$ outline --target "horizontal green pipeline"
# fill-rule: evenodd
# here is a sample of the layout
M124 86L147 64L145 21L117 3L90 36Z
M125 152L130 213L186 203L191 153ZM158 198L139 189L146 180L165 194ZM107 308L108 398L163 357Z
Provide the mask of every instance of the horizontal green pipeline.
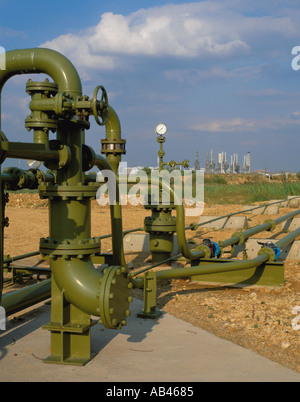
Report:
M252 268L257 267L268 261L270 257L270 253L264 253L251 260L245 260L234 262L230 262L222 264L218 263L205 266L200 266L185 268L174 268L174 269L158 271L156 274L157 280L179 278L192 276L204 274L227 272L238 270L243 270Z
M48 148L45 144L37 143L31 143L4 141L0 141L0 150L5 156L9 158L26 159L38 160L43 162L48 161L59 161L59 152L56 150L52 150Z
M273 251L267 247L266 247L260 251L257 257L253 259L249 260L239 260L222 264L218 263L207 265L198 266L186 268L178 268L166 270L158 271L156 274L157 279L170 279L175 278L192 276L205 274L209 274L234 271L237 270L243 270L258 267L264 263L272 259ZM296 239L296 237L300 235L300 228L298 228L277 242L275 243L281 250Z
M40 251L35 251L33 252L32 252L20 255L13 257L8 257L3 260L4 265L5 264L20 260L34 256L39 255L40 253Z
M276 244L280 249L281 250L292 242L296 237L300 235L300 226L299 228L290 233L281 239L276 242Z
M218 217L208 220L207 221L198 223L199 224L194 223L190 225L185 228L186 230L190 229L194 230L200 226L220 220L224 218L229 218L236 215L243 213L249 212L257 209L267 207L272 205L281 203L287 201L285 200L279 200L281 201L277 201L270 203L261 205L253 207L250 208L242 211L240 211L233 213L228 214ZM298 196L294 198L300 198L300 196Z
M220 242L219 245L222 248L228 247L228 246L236 244L241 244L245 242L248 238L263 231L268 231L272 230L279 224L291 218L300 214L300 210L299 210L292 212L274 220L269 219L262 224L246 230L242 232L235 233L232 237L226 240Z
M48 279L33 285L23 288L19 290L4 294L2 296L1 306L5 308L6 317L17 312L47 299L51 297L51 279Z

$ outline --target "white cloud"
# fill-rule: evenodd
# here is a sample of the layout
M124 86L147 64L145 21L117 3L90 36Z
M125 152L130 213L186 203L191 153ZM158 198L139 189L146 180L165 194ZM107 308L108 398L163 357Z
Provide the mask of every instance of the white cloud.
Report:
M280 130L284 128L289 129L293 127L299 127L300 123L299 114L295 111L291 116L285 117L280 116L278 117L267 117L264 119L258 119L252 118L246 119L238 117L234 118L222 119L204 119L199 123L197 123L191 126L190 129L199 132L222 133L232 133L239 132L237 133L250 132L263 132L263 130L274 130L272 131Z
M211 2L206 1L179 5L170 5L139 10L127 16L110 12L102 14L98 24L76 34L66 34L42 44L41 46L50 47L59 51L76 60L76 64L88 67L111 68L116 64L116 55L172 56L194 58L217 57L247 54L251 51L253 37L258 35L262 38L265 33L286 35L286 33L292 31L293 26L289 18L263 17L259 18L243 16L242 12L229 11L225 8L227 1L219 1Z
M192 129L196 131L216 133L219 132L230 132L251 131L255 131L256 129L254 121L240 118L233 118L229 119L214 119L202 122L191 127Z
M176 5L172 4L145 9L141 9L128 15L115 14L108 12L101 15L98 24L77 33L68 33L48 41L40 46L51 48L65 54L79 69L81 74L88 74L90 69L105 70L132 65L137 61L133 56L185 58L191 60L195 59L200 62L210 60L216 67L212 73L218 76L227 75L227 71L217 67L219 61L225 58L232 60L244 58L250 60L260 54L264 60L278 58L285 49L285 43L292 38L297 38L298 27L296 18L283 10L282 17L278 14L261 16L252 16L248 13L250 5L246 2L236 2L232 0L217 0L182 4ZM199 72L199 78L205 77L205 72Z

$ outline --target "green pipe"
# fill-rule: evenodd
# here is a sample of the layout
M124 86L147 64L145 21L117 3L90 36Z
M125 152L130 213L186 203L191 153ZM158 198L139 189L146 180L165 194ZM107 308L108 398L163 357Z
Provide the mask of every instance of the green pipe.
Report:
M280 249L281 250L293 241L294 241L295 238L300 235L300 228L299 228L294 231L288 234L288 235L281 239L276 242L276 244Z
M139 271L133 273L132 276L133 277L134 277L152 269L168 262L174 261L175 260L181 256L181 254L177 254L176 256L171 256L173 257L168 258L163 261L158 262L154 264Z
M241 270L258 267L273 258L274 251L267 247L260 250L257 257L253 259L249 260L239 260L222 264L218 263L187 268L181 268L159 271L157 273L157 279L168 279L182 277L192 276L196 275L209 274L234 271L237 270ZM294 241L296 237L300 235L300 227L277 242L275 243L281 250L287 245Z
M283 222L300 214L300 210L297 210L288 214L278 218L274 220L275 224L278 225L278 224Z
M37 251L33 252L20 255L13 257L9 257L4 259L3 262L5 264L13 262L19 260L34 256L39 255L40 253L40 251Z
M29 159L41 161L45 162L48 161L58 161L59 157L59 154L57 150L50 150L47 145L39 143L25 143L21 142L1 141L0 144L0 150L2 154L6 157L20 159Z
M300 214L300 210L299 210L292 212L274 220L269 219L262 224L246 230L242 232L238 232L234 234L233 235L232 237L226 240L220 242L219 244L221 248L224 248L231 245L244 243L248 238L256 234L266 230L272 230L279 224L295 216Z
M129 233L140 231L142 231L145 229L142 227L138 227L140 228L131 229L123 231L122 234L123 236ZM108 235L104 235L95 237L95 238L100 240L108 238L110 238L114 235L110 234L106 234Z
M120 203L119 187L117 183L116 190L116 201L115 205L110 205L111 215L111 228L113 236L113 251L114 265L126 266L125 256L124 255L123 238L122 233L123 229L122 220L122 211ZM110 105L108 108L108 118L105 126L106 130L106 139L112 142L116 142L121 140L121 126L120 121L117 114L113 108ZM118 172L119 164L121 160L121 153L116 153L110 152L106 154L107 160L111 166L117 178L118 176Z
M89 256L88 258L71 258L70 260L52 259L51 264L52 272L58 287L62 290L67 301L86 313L98 316L100 315L99 294L103 274L96 271ZM121 209L119 203L116 205L111 206L111 211L113 247L114 264L119 265L126 266L123 247ZM52 237L56 239L71 239L72 237L68 232L70 228L66 224L66 234L62 227L63 216L65 216L65 207L63 203L61 213L55 214L56 218L54 222L54 218L50 219L51 225L50 232ZM78 202L74 207L74 214L70 210L67 218L82 216L85 220L85 224L76 220L77 226L85 230L77 238L90 238L90 224L86 224L91 220L78 210ZM119 135L119 125L116 113L109 106L109 111L108 120L106 124L109 136L115 135ZM109 160L92 152L93 164L100 170L106 169L112 171L116 174L117 164L114 164L114 168L110 165ZM72 208L71 201L67 208ZM62 219L57 219L60 215ZM110 160L114 161L112 157Z
M12 76L21 74L40 73L44 73L50 76L57 85L60 92L65 92L73 94L74 98L81 95L82 91L81 82L78 74L72 63L63 55L53 50L42 48L34 48L30 49L13 50L6 52L6 70L0 70L0 94L6 81Z
M202 226L206 224L211 223L215 221L220 220L224 218L228 218L239 214L251 211L261 208L266 207L286 201L287 200L279 200L281 201L277 201L270 203L261 205L254 207L241 211L225 215L203 222L196 224L194 223L190 225L185 228L186 230L190 229L195 230L200 226ZM300 196L299 197L295 197L295 198L299 198Z
M113 149L105 149L106 159L99 155L95 155L95 164L98 168L100 170L106 169L114 172L117 179L118 175L118 169L122 152L114 152L115 143L121 142L121 126L119 118L115 110L109 105L108 108L108 117L105 125L106 133L106 141L109 141ZM119 197L119 187L117 181L116 188L116 199L114 205L110 205L111 217L112 242L114 265L126 266L126 261L125 261L123 244L122 213Z
M240 233L236 233L230 238L226 240L220 242L219 245L222 248L235 244L241 244L243 243L250 237L265 230L270 230L271 226L272 228L272 223L270 222L265 222L264 224L256 226L253 228L247 230Z
M115 205L110 205L111 220L112 240L113 257L114 265L122 266L126 266L125 255L124 257L123 237L122 222L121 207L119 201L119 189L118 182L116 179L116 201ZM99 155L95 155L95 166L100 170L109 170L116 173L110 164L107 159Z
M72 258L69 260L53 260L51 264L52 272L58 287L62 290L67 301L88 314L99 316L100 314L99 299L100 287L103 274L96 271L89 257L84 259Z
M167 279L185 277L203 274L217 273L226 272L237 270L242 270L257 267L270 259L269 253L265 253L260 255L254 259L250 260L244 260L236 262L231 262L222 264L218 263L205 266L199 266L187 268L178 268L167 270L158 271L156 275L157 275L157 279Z
M2 299L1 306L5 308L6 316L13 314L16 312L47 299L51 297L51 279L48 279L41 282L4 295L3 294Z
M181 200L179 200L174 191L168 184L163 181L156 179L149 178L145 179L141 177L139 183L141 184L156 185L163 189L170 192L170 200L175 203L176 213L176 226L177 240L179 248L179 253L183 255L186 258L190 260L194 260L199 258L203 258L205 255L205 250L200 250L190 251L187 244L185 233L185 223L184 208L182 204ZM136 183L135 178L128 178L128 182Z

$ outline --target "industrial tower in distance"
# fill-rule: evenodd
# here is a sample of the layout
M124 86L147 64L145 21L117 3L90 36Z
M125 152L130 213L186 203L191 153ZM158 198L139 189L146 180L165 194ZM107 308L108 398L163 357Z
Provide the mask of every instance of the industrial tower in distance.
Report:
M250 151L244 157L242 168L241 167L238 160L238 154L236 153L232 154L230 160L230 165L227 161L226 152L218 153L217 164L214 162L213 155L213 150L211 150L209 158L209 153L207 153L205 167L205 173L209 174L220 173L224 174L227 173L239 173L248 174L251 172L250 161ZM196 154L195 168L200 165L198 158L198 150Z

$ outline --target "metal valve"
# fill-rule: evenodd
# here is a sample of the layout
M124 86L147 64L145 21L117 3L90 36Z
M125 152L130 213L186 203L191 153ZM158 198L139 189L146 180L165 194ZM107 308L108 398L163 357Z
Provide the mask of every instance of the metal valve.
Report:
M107 123L108 115L108 98L107 93L104 87L100 85L95 88L93 96L91 103L91 107L96 123L101 126L105 125ZM101 100L97 100L97 96L100 89L102 91ZM99 115L103 119L101 120L99 119Z

